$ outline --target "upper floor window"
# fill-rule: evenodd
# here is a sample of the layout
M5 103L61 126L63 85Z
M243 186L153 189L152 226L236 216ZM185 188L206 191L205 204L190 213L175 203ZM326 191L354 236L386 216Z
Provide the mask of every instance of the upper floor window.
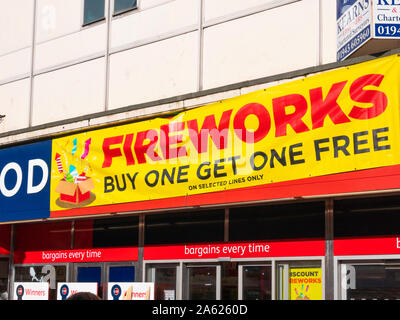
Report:
M84 12L83 25L85 25L101 20L105 18L105 0L84 0Z
M133 9L137 7L137 0L114 0L114 14L116 14L127 11L131 9Z

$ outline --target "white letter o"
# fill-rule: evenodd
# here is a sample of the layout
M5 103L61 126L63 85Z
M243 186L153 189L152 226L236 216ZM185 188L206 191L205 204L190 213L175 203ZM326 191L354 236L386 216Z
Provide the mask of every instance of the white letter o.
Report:
M0 175L0 191L3 195L7 197L11 197L15 195L19 190L21 186L22 182L22 172L21 168L17 163L13 162L11 162L6 165L3 169ZM13 170L16 172L17 176L17 180L15 186L10 190L6 188L5 183L5 177L7 173L9 170Z

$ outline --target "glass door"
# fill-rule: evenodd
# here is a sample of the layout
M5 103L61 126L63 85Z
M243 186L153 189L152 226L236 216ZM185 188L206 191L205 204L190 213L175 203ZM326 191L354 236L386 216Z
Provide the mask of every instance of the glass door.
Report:
M135 266L131 265L121 264L111 264L107 266L107 271L108 277L107 275L108 282L135 282Z
M98 284L98 293L99 297L103 298L103 271L102 264L98 264L86 263L84 264L75 264L75 269L74 267L75 273L75 278L77 282L97 282Z
M124 283L130 283L135 282L135 264L127 262L111 262L105 263L106 275L107 284L103 287L103 299L114 299L112 300L124 299L123 295L128 291L126 290L122 291L121 285Z
M0 300L8 300L8 284L9 266L9 259L7 258L1 258L0 261Z
M174 300L179 299L180 296L178 279L179 265L177 264L151 264L147 266L146 273L146 282L155 282L155 300Z
M220 279L221 269L220 265L213 265L187 264L185 270L186 283L185 290L185 300L220 300Z
M238 273L239 267L238 262L233 262L228 261L219 263L221 272L220 280L221 300L238 300Z
M49 282L49 300L57 300L57 286L58 282L67 282L68 265L64 264L56 264L52 265L46 264L44 265L15 265L14 282Z
M279 300L322 300L322 270L320 261L292 261L288 262L278 262L276 266L276 298Z
M400 300L400 260L373 260L371 261L349 261L341 262L340 267L341 300Z
M271 300L272 296L271 294L272 282L272 269L270 264L244 264L239 266L239 281L240 285L239 290L239 300Z

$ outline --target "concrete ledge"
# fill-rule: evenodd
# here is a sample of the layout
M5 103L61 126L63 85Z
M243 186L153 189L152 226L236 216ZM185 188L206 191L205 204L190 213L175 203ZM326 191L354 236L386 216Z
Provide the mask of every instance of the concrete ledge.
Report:
M157 116L175 113L192 108L234 97L274 85L310 75L330 70L348 66L383 57L400 53L400 49L395 49L380 54L364 56L350 59L340 62L331 63L265 77L241 82L219 87L153 101L128 106L101 112L89 114L77 117L2 133L0 133L0 148L8 147L14 145L48 139L65 134L73 132L86 131L92 130L107 126L111 124L133 122Z

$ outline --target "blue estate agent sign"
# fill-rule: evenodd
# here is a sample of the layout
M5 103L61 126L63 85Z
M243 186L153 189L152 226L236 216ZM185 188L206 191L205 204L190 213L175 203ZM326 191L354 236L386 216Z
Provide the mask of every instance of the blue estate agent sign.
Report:
M343 60L359 48L368 40L372 37L371 30L371 9L370 0L337 0L337 61L341 61Z
M400 38L400 0L373 0L374 38L384 38L388 39L395 38Z
M9 221L24 220L46 218L50 216L50 176L49 171L51 167L51 140L43 142L3 149L0 150L0 221Z

